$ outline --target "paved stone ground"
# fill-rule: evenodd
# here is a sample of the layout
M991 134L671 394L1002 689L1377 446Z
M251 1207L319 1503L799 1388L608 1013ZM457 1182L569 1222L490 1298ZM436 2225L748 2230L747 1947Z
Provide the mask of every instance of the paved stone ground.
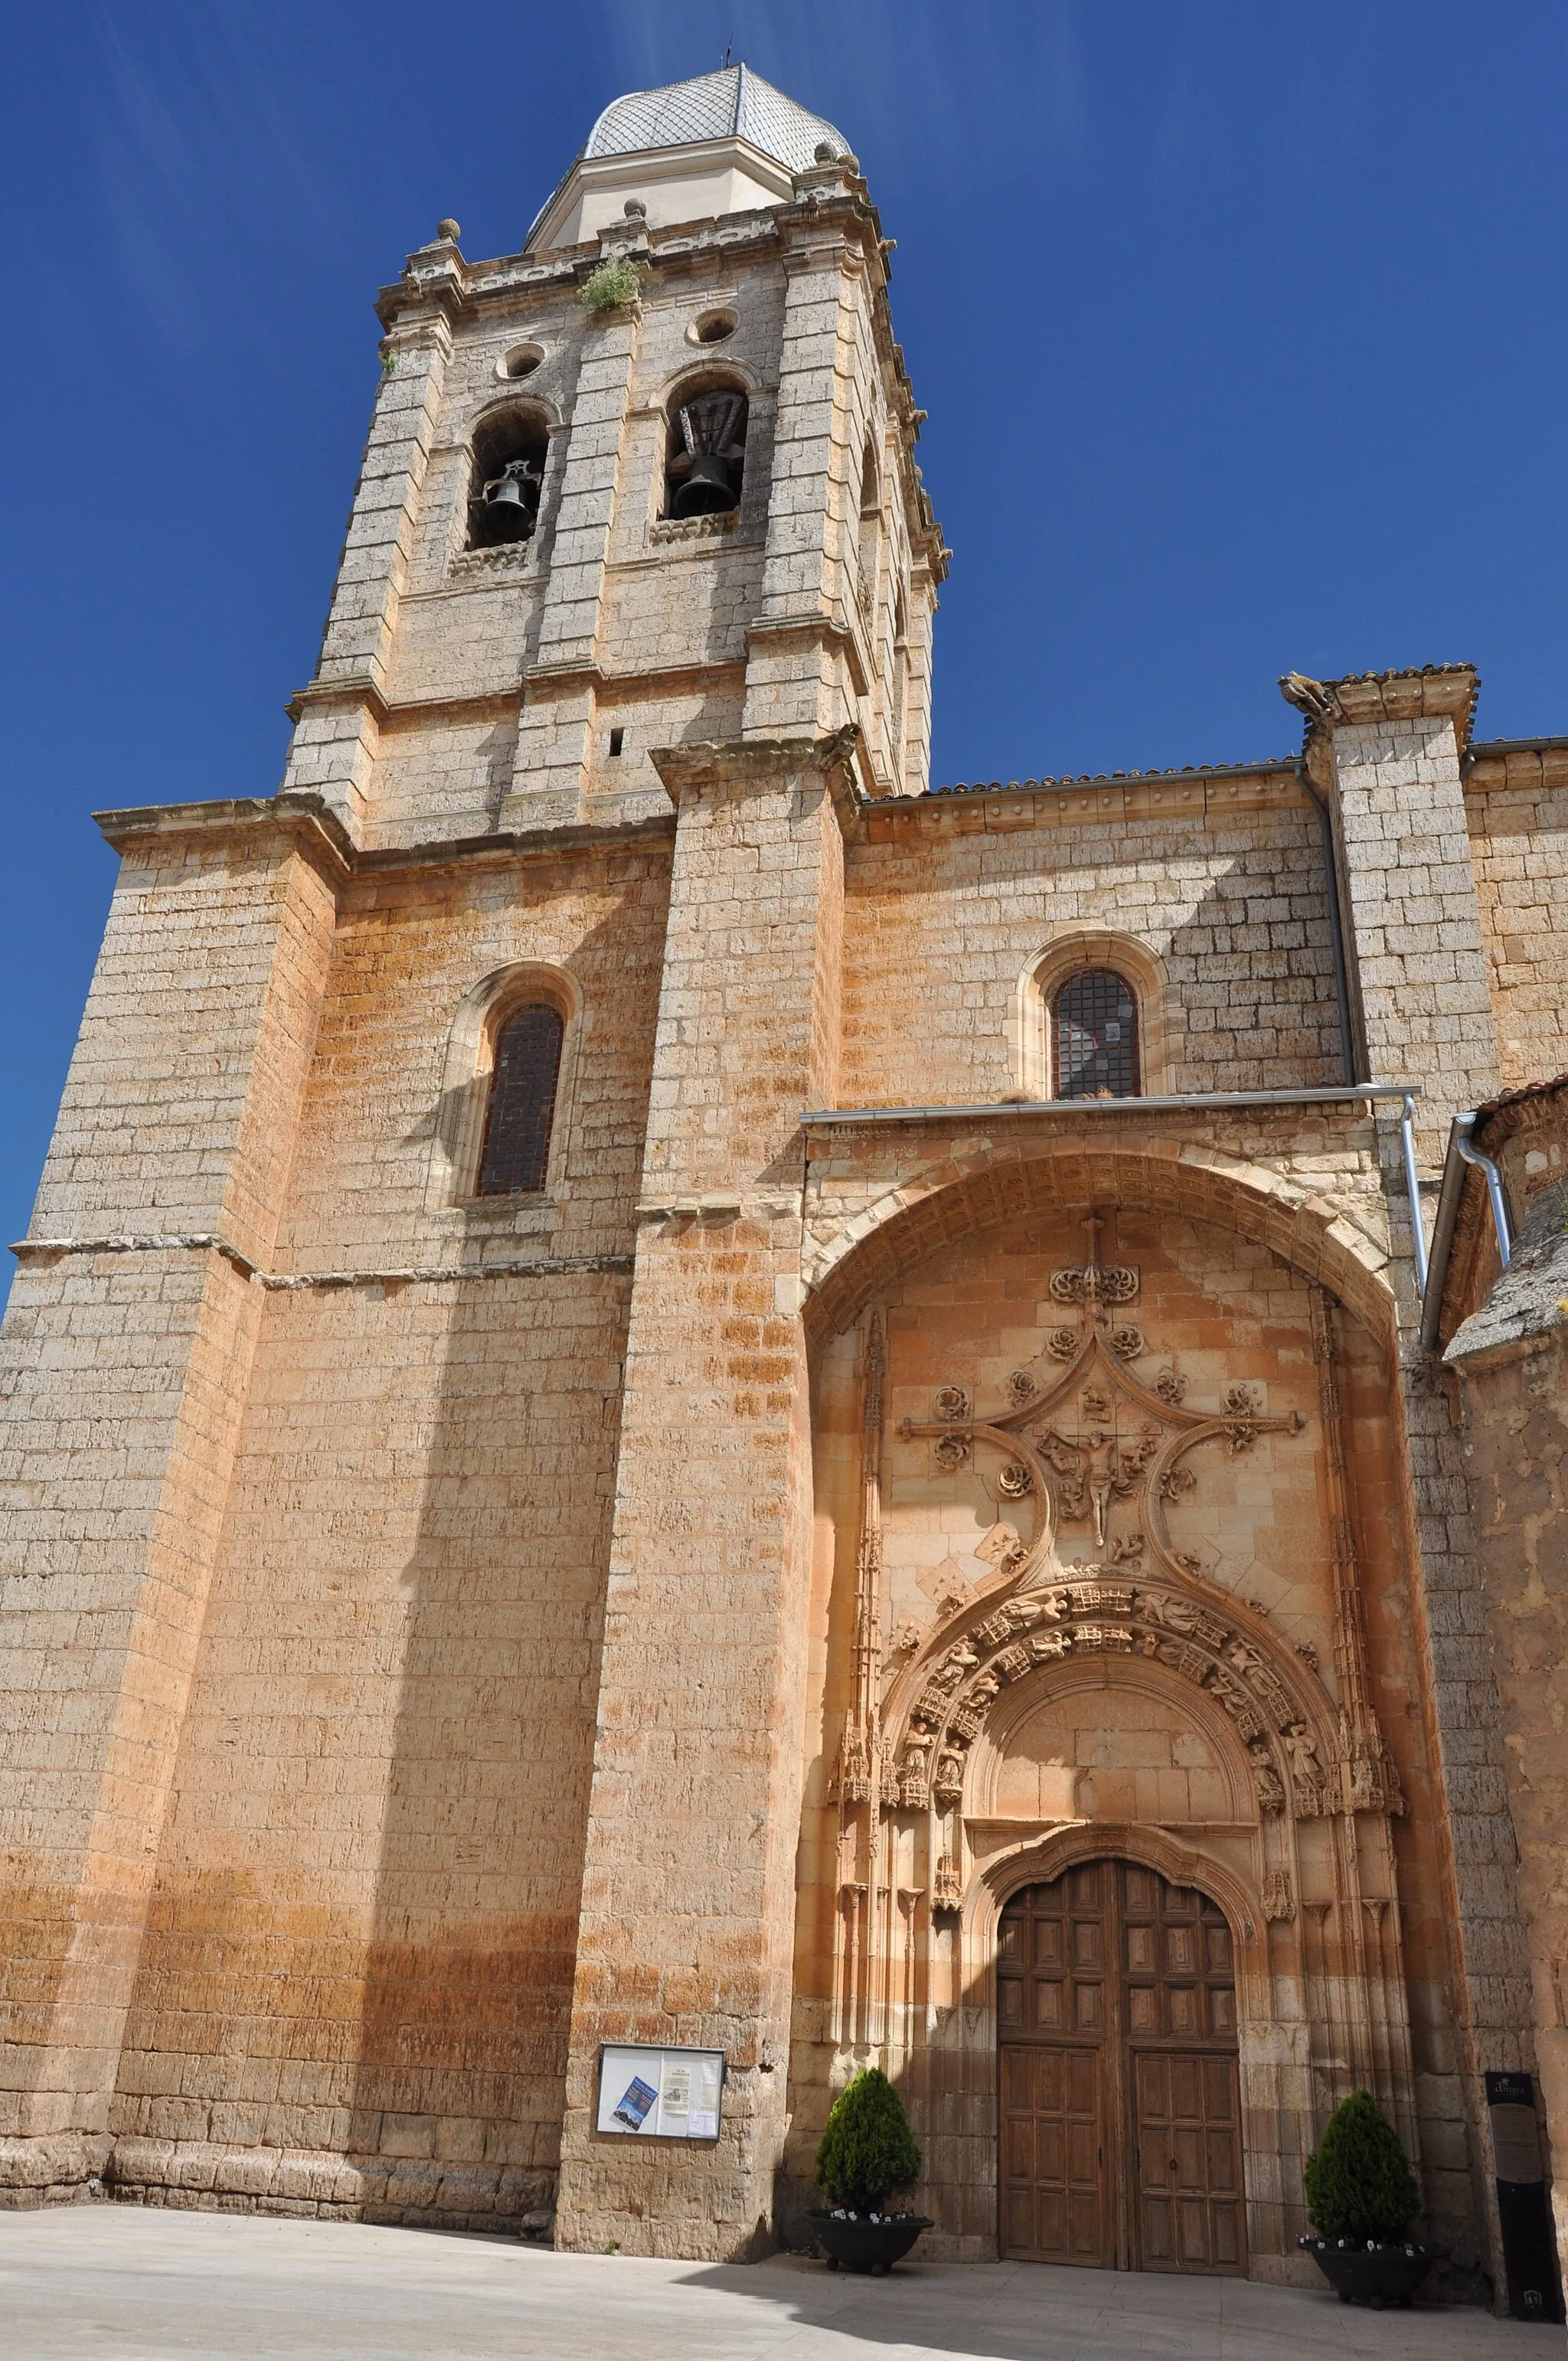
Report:
M1497 2361L1563 2354L1563 2332L1497 2322L1475 2310L1373 2313L1322 2295L1228 2281L1113 2275L1017 2265L906 2267L884 2281L848 2278L787 2257L749 2268L550 2254L495 2239L340 2224L101 2206L0 2215L0 2350L8 2361L487 2361L491 2355L581 2361L624 2356L650 2361Z

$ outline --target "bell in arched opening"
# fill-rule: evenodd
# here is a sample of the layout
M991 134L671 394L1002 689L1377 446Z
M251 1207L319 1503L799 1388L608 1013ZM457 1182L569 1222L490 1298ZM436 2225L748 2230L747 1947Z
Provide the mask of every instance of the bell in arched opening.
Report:
M475 434L468 508L467 547L477 549L520 544L530 539L537 527L547 452L547 429L543 419L532 412L507 411L483 421Z
M667 515L676 521L729 511L739 505L743 475L748 410L745 394L723 388L695 396L678 407L673 424L671 455L667 466Z
M515 543L530 537L536 524L543 473L532 459L524 456L509 461L499 475L484 484L482 494L486 541L491 544Z

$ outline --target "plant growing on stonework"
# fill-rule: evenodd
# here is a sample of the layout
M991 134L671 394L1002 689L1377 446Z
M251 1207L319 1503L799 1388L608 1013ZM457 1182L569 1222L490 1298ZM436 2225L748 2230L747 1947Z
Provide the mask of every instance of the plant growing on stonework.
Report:
M921 2152L912 2135L902 2100L882 2071L872 2067L853 2077L833 2103L816 2158L816 2177L831 2204L855 2213L881 2213L890 2192L916 2182L921 2170Z
M1303 2172L1310 2217L1324 2237L1360 2244L1403 2243L1409 2224L1420 2206L1420 2191L1394 2128L1365 2089L1354 2091L1336 2108Z
M593 313L602 313L630 305L638 299L642 280L636 265L624 256L602 259L588 275L579 291L581 302Z

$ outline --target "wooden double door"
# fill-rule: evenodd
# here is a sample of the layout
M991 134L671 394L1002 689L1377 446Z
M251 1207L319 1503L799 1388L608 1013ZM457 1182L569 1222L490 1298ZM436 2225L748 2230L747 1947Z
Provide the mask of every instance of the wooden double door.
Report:
M1233 1944L1225 1917L1210 1899L1130 1861L1096 1861L1013 1896L1001 1919L997 1971L1000 2052L1000 2240L1003 2256L1084 2266L1220 2274L1245 2274L1246 2264Z

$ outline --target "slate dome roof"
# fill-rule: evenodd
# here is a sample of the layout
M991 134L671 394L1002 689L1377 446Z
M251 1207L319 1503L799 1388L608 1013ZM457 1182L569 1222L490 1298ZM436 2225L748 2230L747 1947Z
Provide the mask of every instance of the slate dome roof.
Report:
M831 123L809 112L742 63L657 89L622 94L601 113L583 151L585 159L644 151L731 137L742 137L793 172L811 167L817 144L827 141L837 153L848 152L848 143Z

